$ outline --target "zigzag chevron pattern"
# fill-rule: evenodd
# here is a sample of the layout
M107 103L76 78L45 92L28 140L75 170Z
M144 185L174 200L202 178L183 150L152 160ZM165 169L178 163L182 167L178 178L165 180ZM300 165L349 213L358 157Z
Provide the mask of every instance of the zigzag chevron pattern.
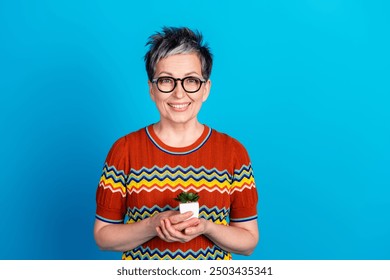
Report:
M221 193L233 191L233 189L249 188L254 187L253 181L254 182L251 165L243 165L240 170L235 170L233 174L229 174L226 170L222 171L215 169L207 169L203 167L197 168L190 166L186 168L179 166L175 167L165 166L161 168L157 166L150 168L143 168L139 170L131 169L130 173L127 180L127 188L129 193L136 192L156 190L164 191L168 189L174 192L179 189L188 190L192 188L197 191L202 190L213 191L217 191Z
M144 248L140 246L132 250L124 253L122 258L129 260L192 260L230 260L232 255L215 246L205 249L201 249L197 251L189 250L185 252L178 250L174 252L167 250L161 251L157 249L152 250L148 247Z
M137 170L131 169L130 172L132 175L134 181L137 181L138 178L145 178L150 181L155 178L164 179L168 177L172 179L176 179L182 177L183 180L193 177L191 178L198 180L203 179L203 178L209 180L214 177L221 182L225 181L226 179L230 179L231 175L226 171L218 171L215 167L209 170L203 167L197 168L190 166L185 168L178 166L173 168L167 165L161 168L157 166L153 166L152 168L142 168L141 170Z
M102 177L103 176L105 176L106 179L111 179L116 183L120 183L123 185L125 185L127 176L122 170L118 170L113 166L108 166L107 163L104 165Z
M160 207L157 205L153 206L155 207L149 208L145 206L144 206L140 208L135 207L129 208L127 210L127 215L128 219L127 223L132 223L137 222L144 219L152 216L158 213L170 210L178 210L168 205L164 207Z
M175 192L178 190L187 190L199 191L203 190L211 192L229 193L231 194L236 191L241 191L255 187L254 182L252 169L250 165L243 165L241 169L235 170L233 176L226 171L220 171L214 168L210 170L203 167L199 168L195 168L191 166L184 168L180 166L173 168L166 166L160 168L157 166L150 168L143 168L139 170L131 169L130 175L126 175L123 171L117 169L113 166L109 166L105 164L99 185L105 189L109 189L114 193L118 192L125 198L127 189L128 194L139 193L143 191L150 192L156 190L162 192L168 190Z
M127 223L134 223L154 215L154 214L170 210L178 210L178 208L173 208L168 205L162 208L156 205L155 207L149 208L144 206L139 209L135 207L131 208L128 208L127 213L128 220ZM199 210L199 217L207 220L211 220L215 223L220 224L227 225L226 220L229 214L229 210L225 208L220 209L216 207L209 208L205 206L201 206Z
M105 189L110 189L112 193L120 193L124 198L126 195L126 177L127 177L123 171L119 171L113 166L108 166L106 163L103 169L103 172L100 179L99 186Z
M201 187L194 185L189 185L187 186L179 184L174 187L170 186L171 185L160 186L156 184L155 185L149 186L144 185L137 188L134 188L128 189L128 194L137 193L137 194L143 192L143 191L147 192L158 191L163 192L167 190L172 191L170 192L183 191L192 191L199 192L204 190L210 192L218 192L222 194L225 193L229 193L229 189L227 187L223 189L220 188L216 186L215 187L205 186L201 186Z

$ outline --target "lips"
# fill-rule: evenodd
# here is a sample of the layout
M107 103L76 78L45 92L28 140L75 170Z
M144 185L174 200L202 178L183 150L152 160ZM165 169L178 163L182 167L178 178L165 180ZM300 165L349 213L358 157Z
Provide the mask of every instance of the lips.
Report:
M182 103L178 104L168 103L169 106L175 109L182 110L188 107L191 103Z

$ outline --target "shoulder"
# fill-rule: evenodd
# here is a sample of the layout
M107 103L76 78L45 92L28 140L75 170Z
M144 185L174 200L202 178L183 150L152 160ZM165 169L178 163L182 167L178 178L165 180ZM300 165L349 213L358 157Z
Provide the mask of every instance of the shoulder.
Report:
M218 154L218 156L222 158L225 163L230 163L234 165L234 169L238 169L242 166L246 166L250 165L251 160L247 150L243 144L240 141L226 133L220 132L214 129L212 131L212 135L210 138L211 145L210 149L212 150L214 154Z
M134 131L133 131L117 139L113 144L111 148L111 152L122 152L129 149L132 147L136 146L142 139L146 137L145 127L144 127Z
M145 133L146 127L144 127L134 131L122 136L115 141L114 144L115 145L124 145L129 142L137 141L137 140L142 138L146 136L146 131Z
M215 145L223 145L229 147L230 150L233 149L239 152L245 151L246 153L246 150L244 146L240 141L233 137L227 134L216 130L217 129L212 128L212 140Z

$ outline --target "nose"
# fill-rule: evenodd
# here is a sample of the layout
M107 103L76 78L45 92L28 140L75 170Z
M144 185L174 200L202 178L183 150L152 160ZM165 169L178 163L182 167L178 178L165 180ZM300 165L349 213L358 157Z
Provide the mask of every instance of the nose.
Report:
M181 82L179 81L177 81L177 84L173 92L173 94L174 94L176 98L180 99L186 96L186 92L184 90Z

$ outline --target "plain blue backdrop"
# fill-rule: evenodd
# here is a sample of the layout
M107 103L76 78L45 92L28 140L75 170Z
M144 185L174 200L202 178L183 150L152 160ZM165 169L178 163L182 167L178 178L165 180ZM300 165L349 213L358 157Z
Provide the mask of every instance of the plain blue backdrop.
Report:
M146 74L143 61L147 37L164 26L187 26L201 31L214 53L215 62L211 78L213 83L211 93L199 116L201 121L236 138L245 145L251 157L260 198L259 211L260 242L252 257L235 256L236 259L390 259L390 33L389 1L364 0L182 1L11 1L0 0L0 126L1 132L0 259L120 259L121 253L101 252L94 243L92 232L95 208L95 192L107 152L115 140L128 133L158 120L157 110L148 95Z

